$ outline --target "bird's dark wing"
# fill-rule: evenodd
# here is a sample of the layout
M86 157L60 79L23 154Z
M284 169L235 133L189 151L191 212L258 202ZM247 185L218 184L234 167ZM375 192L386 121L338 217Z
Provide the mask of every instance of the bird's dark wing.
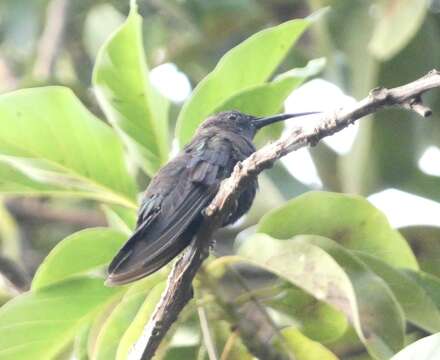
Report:
M190 150L161 169L148 188L139 212L139 217L136 231L119 252L109 266L109 273L108 284L124 284L146 276L156 271L169 262L188 245L192 237L197 231L202 219L201 211L209 204L216 192L221 180L218 176L225 172L225 166L227 158L225 152L230 150L224 146L218 149L217 155L213 153L214 142L205 146Z

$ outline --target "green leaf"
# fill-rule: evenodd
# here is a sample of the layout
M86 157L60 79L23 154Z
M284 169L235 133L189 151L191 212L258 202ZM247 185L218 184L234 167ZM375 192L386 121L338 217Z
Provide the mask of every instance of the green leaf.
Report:
M59 195L67 190L59 186L51 185L28 177L12 166L0 161L0 192L10 195L52 195Z
M137 214L135 210L115 205L109 206L104 205L102 207L106 217L107 222L109 226L124 233L124 234L131 235L136 225Z
M32 282L32 289L38 289L64 280L68 278L82 274L88 271L93 270L108 263L127 239L126 235L118 231L107 228L93 228L80 231L74 234L69 236L59 243L49 254L40 266Z
M396 0L380 0L382 1L375 1L379 3L377 7L378 12L377 17L379 20L369 44L370 51L380 60L387 60L391 58L407 45L419 29L422 24L427 12L427 2L423 0L406 0L402 1Z
M423 288L434 302L440 311L440 278L437 277L430 274L421 272L421 271L417 272L409 270L407 270L406 273L421 286L424 287Z
M352 324L361 340L367 348L370 354L379 359L388 359L396 352L402 348L404 340L404 322L402 310L385 282L373 273L360 261L347 250L332 240L318 236L298 236L290 240L278 240L264 234L255 234L249 238L239 250L240 259L244 259L264 268L289 281L306 291L319 300L326 302L345 314Z
M134 158L151 177L167 160L169 151L167 114L168 110L168 102L151 86L142 41L142 17L138 14L136 5L133 1L130 13L124 24L119 28L115 32L100 50L94 69L93 82L101 107Z
M273 73L285 57L290 49L299 37L311 23L311 19L297 19L260 31L226 53L218 63L214 70L205 77L198 85L190 98L184 105L180 113L176 127L176 136L182 146L190 140L199 124L230 98L247 89L263 84Z
M432 360L440 358L440 333L439 333L421 339L411 344L394 356L393 356L391 360Z
M128 354L135 343L139 338L146 324L149 320L155 308L158 301L160 300L162 292L164 291L166 284L165 280L152 288L148 294L141 307L137 313L136 316L120 340L119 347L118 345L116 360L124 360L128 358Z
M318 359L323 360L338 360L338 358L329 350L324 346L318 342L311 340L296 329L291 327L282 330L281 332L286 341L287 346L290 348L295 355L295 359L300 360L314 360Z
M429 332L440 332L440 312L435 303L428 292L414 280L404 272L393 268L381 260L370 255L356 252L356 254L368 267L385 281L393 292L403 309L408 320L419 327Z
M164 272L158 272L133 284L126 293L119 304L113 310L101 329L98 336L92 358L95 360L100 360L115 359L119 343L124 334L129 327L152 288L162 281L166 278Z
M325 59L316 59L311 61L303 68L293 69L278 76L271 82L244 90L228 99L214 111L214 113L234 109L249 114L260 117L267 116L277 113L282 109L284 102L294 89L301 85L307 78L315 75L321 71L325 64ZM280 137L284 124L282 123L277 123L259 130L254 142L261 145L268 141Z
M69 89L60 87L47 87L21 90L0 96L0 160L11 165L33 180L26 183L16 173L9 174L9 178L16 179L19 186L14 190L24 190L23 185L33 188L36 183L45 182L45 185L36 187L34 192L49 191L48 185L53 186L57 192L61 187L68 195L78 194L135 208L135 185L127 170L122 145L111 129L89 112Z
M102 280L83 278L61 283L35 292L29 292L16 297L0 309L0 359L5 360L30 359L50 359L66 346L85 323L104 305L109 302L112 298L120 293L121 288L107 288L103 286Z
M277 310L293 318L300 331L306 336L313 340L320 342L332 342L341 337L346 332L348 325L346 318L343 314L332 306L315 298L301 289L288 283L286 288L281 295L275 297L268 305Z
M287 203L283 206L267 214L261 219L256 232L265 233L277 239L287 239L296 235L307 234L320 235L330 238L351 249L364 251L382 259L393 266L417 269L418 267L416 260L410 248L404 238L390 226L385 216L365 199L357 196L326 192L309 192Z
M422 271L427 272L440 277L440 269L439 265L440 253L440 227L428 226L411 226L403 228L399 228L399 231L407 240L416 253L418 262Z
M88 343L91 330L91 323L87 323L82 325L82 328L78 331L74 341L74 345L73 348L76 360L89 360L88 351Z

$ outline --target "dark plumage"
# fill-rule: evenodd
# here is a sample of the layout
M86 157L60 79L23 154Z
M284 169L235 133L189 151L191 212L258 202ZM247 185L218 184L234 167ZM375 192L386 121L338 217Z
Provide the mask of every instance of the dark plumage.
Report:
M220 113L205 120L198 129L192 141L173 159L160 169L147 188L139 210L137 226L135 232L118 253L109 266L109 275L106 283L110 285L124 284L144 277L156 271L168 263L186 247L197 232L203 219L202 210L211 202L217 191L222 180L230 175L236 163L245 159L255 151L252 139L259 128L274 122L297 116L312 114L307 113L288 115L279 115L267 118L258 118L235 111ZM248 211L254 199L257 187L256 179L240 196L234 209L223 225L231 224Z

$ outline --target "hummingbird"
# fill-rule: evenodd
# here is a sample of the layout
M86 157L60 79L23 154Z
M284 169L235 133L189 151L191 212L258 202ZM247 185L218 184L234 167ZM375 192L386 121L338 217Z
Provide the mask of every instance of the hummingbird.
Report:
M258 130L268 125L288 119L318 113L308 112L289 114L282 114L266 117L257 117L236 111L228 111L219 113L204 120L189 143L184 147L178 155L161 168L151 180L144 194L139 208L136 229L108 266L108 277L105 283L110 286L126 284L150 275L166 265L186 247L197 233L203 221L203 210L210 204L217 192L222 181L231 175L234 167L237 163L244 160L256 151L253 139ZM258 187L257 179L253 179L239 196L230 213L225 218L221 226L231 225L250 209Z

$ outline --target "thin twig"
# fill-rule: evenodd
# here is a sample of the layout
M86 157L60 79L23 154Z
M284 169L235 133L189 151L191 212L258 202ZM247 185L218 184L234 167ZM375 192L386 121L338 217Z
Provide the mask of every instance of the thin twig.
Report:
M68 9L70 1L68 0L52 0L48 5L46 17L46 24L40 39L38 46L35 64L33 70L33 76L39 80L44 80L50 78L53 74L57 58L60 51L60 47L64 34Z
M229 356L231 353L239 335L237 330L234 330L228 338L224 347L221 355L220 360L228 360Z
M205 308L203 306L199 306L197 307L200 324L202 334L205 347L207 351L209 360L218 360L218 357L216 349L210 330Z
M427 116L431 115L431 110L422 103L421 95L427 91L440 87L440 72L434 69L424 77L405 85L391 89L379 88L372 90L369 96L353 105L330 113L323 114L313 126L299 126L285 136L271 144L265 146L240 163L236 165L230 177L223 181L217 195L205 211L205 220L200 232L176 263L168 279L167 287L141 337L130 354L130 360L148 359L152 358L160 342L167 332L169 328L177 318L179 313L192 296L192 281L203 261L208 255L213 232L222 224L221 219L229 210L249 181L255 178L261 172L272 165L277 160L290 152L306 146L313 146L323 138L339 131L361 118L384 108L395 106L411 110L420 115Z

